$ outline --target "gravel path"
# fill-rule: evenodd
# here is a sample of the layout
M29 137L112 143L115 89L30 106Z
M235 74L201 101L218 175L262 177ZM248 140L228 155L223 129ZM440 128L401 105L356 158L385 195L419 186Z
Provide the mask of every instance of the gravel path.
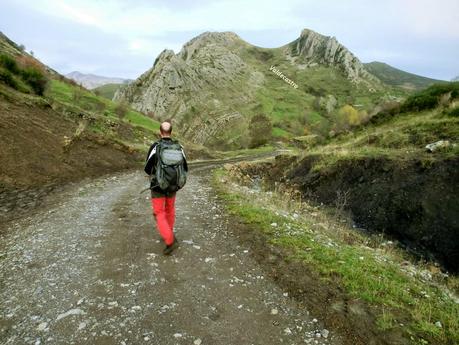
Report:
M208 171L197 171L189 177L188 185L178 194L176 233L181 245L172 256L166 257L161 254L163 245L155 228L147 193L139 194L147 182L141 173L129 173L94 180L63 192L50 208L10 224L0 239L0 344L197 344L339 344L333 333L323 329L318 321L264 275L263 271L251 256L250 251L240 244L231 231L231 221L224 215L208 182Z

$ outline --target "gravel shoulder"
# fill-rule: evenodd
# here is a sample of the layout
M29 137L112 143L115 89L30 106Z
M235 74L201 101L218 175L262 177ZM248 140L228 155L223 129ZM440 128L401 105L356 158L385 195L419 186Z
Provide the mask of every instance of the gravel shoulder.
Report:
M178 194L176 233L180 243L178 250L168 257L162 255L163 244L156 230L147 193L139 194L147 182L141 172L131 172L97 179L71 188L56 196L51 207L9 224L2 232L0 243L0 344L7 344L287 344L341 344L339 337L327 330L299 303L267 276L249 248L239 241L232 229L233 223L224 213L209 183L210 173L205 169L197 169L190 175L188 185Z

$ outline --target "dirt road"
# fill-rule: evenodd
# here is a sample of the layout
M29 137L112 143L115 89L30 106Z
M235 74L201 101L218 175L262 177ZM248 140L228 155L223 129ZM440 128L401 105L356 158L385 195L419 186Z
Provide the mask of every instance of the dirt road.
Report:
M54 199L54 206L8 225L0 240L0 344L7 344L244 344L340 344L338 337L322 327L319 321L273 282L268 279L247 248L239 242L231 230L232 222L224 214L208 182L210 171L201 167L192 173L186 186L177 197L177 216L176 233L181 245L171 257L161 255L163 246L154 224L147 193L139 194L146 182L142 172L130 173L102 178L70 188Z

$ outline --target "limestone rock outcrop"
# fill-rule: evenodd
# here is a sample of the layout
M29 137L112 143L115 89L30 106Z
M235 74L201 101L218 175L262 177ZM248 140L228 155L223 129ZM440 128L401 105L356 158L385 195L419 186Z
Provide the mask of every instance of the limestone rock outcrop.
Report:
M317 64L337 67L342 70L347 77L354 82L359 82L363 80L370 80L377 83L377 79L368 72L358 58L345 47L337 41L336 37L330 37L322 35L308 29L304 29L298 39L286 46L287 53L290 53L292 57L297 57L304 60L308 66L313 66Z

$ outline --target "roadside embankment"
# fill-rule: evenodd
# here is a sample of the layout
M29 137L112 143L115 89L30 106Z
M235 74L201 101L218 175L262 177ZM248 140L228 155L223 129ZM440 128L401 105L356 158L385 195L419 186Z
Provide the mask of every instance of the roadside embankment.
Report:
M459 306L457 277L446 274L435 264L418 263L393 241L383 236L356 231L351 220L341 210L305 200L303 192L284 183L272 183L270 188L263 182L281 176L278 170L280 161L284 165L296 161L291 157L279 157L274 161L229 165L215 174L214 184L229 213L234 217L234 230L239 234L241 239L252 246L256 257L271 275L294 296L325 320L326 326L338 329L350 344L456 344L459 340Z

